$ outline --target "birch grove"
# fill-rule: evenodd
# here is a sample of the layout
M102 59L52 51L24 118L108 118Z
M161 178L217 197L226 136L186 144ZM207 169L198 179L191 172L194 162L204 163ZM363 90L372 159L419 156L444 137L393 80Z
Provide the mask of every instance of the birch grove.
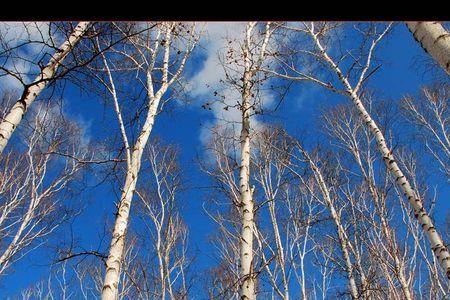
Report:
M386 22L181 22L173 21L79 22L75 28L72 22L0 22L0 246L0 293L9 299L249 299L375 299L448 299L450 294L450 253L448 249L450 216L446 199L450 177L449 78L437 77L427 71L448 70L448 33L443 22L408 22L404 23ZM410 42L411 34L438 64L410 65L423 49Z
M338 79L339 85L335 85L329 82L324 81L312 74L302 72L294 66L288 69L293 75L287 73L275 73L280 77L293 80L301 81L306 80L311 81L334 92L348 97L353 103L357 109L360 115L376 139L379 151L389 171L394 178L413 209L416 217L426 233L430 243L431 248L440 262L448 278L450 279L450 267L449 258L450 254L441 236L437 231L430 217L423 204L423 200L419 197L406 176L395 160L392 151L387 144L385 136L365 106L361 98L364 82L371 73L367 74L371 66L373 54L377 45L389 31L391 24L387 25L384 29L369 28L367 32L371 39L367 47L360 49L366 53L359 53L359 56L352 55L351 57L355 62L348 71L342 71L339 65L328 53L321 39L327 32L333 30L333 26L326 23L319 24L317 28L315 23L304 24L300 27L292 29L298 32L303 33L311 39L316 52L308 52L308 54L319 58ZM354 85L350 81L349 74L357 72L356 79ZM355 70L356 65L360 66Z

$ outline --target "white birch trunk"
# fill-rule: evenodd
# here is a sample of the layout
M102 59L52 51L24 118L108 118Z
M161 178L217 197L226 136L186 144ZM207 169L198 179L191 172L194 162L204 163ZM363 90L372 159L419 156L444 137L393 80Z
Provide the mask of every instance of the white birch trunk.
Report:
M241 278L240 295L242 300L251 300L256 299L255 292L255 284L253 274L253 238L254 216L254 209L253 192L250 187L249 181L250 173L250 119L249 108L250 88L249 84L250 80L250 72L246 71L244 75L244 89L242 97L242 118L241 139L240 143L241 147L240 181L239 184L240 188L242 227L240 245L240 274Z
M281 237L275 211L275 204L272 200L269 204L269 212L274 232L274 236L276 244L277 250L277 258L279 262L280 268L282 274L283 294L283 300L289 300L289 286L288 279L286 275L286 263L283 246L282 244Z
M349 249L349 240L345 232L345 229L340 220L340 217L335 208L334 204L332 200L327 186L320 171L316 165L306 152L302 151L306 158L308 159L310 166L313 171L316 181L319 185L321 191L324 197L324 199L329 209L337 230L339 242L341 247L342 252L345 263L347 276L349 283L350 292L352 299L359 299L358 291L355 278L353 272L353 267L350 256Z
M419 42L422 48L433 57L446 72L450 76L450 34L445 29L439 22L406 22L407 26L413 35L417 42Z
M41 72L41 74L34 80L32 84L26 86L24 91L21 97L12 108L10 111L0 123L0 154L2 153L14 131L21 121L29 107L40 93L46 86L49 81L53 78L58 68L64 59L73 48L80 40L91 22L79 22L70 36L69 39L62 44L57 52L53 55L48 64Z
M169 71L171 57L172 33L176 25L175 23L162 23L153 49L146 45L146 49L150 54L150 62L139 48L138 50L147 66L146 75L146 84L147 96L149 100L147 114L145 122L134 145L130 151L128 141L117 100L113 81L110 75L111 90L124 144L126 148L127 160L127 173L115 222L109 255L106 264L106 273L102 290L102 300L115 300L118 296L119 279L123 257L125 239L128 226L131 203L134 193L141 165L141 161L144 149L148 141L159 107L161 99L171 85L178 80L183 70L187 60L191 52L194 48L198 40L195 33L195 26L188 30L189 36L186 43L186 51L180 56L173 58L174 62L178 60L178 67L173 73ZM155 94L153 86L156 80L153 77L152 73L155 69L155 63L158 58L158 48L161 44L163 48L162 67L157 68L161 70L160 86ZM165 32L164 39L160 39L160 32ZM129 41L136 47L141 47L136 45L133 41ZM139 63L135 64L141 68ZM110 73L107 67L106 72ZM178 55L182 52L178 50Z
M252 32L257 22L250 22L247 24L245 41L243 47L244 73L242 78L243 82L242 91L242 102L241 106L242 116L242 124L240 140L241 150L241 156L239 180L242 230L241 228L240 247L240 300L252 300L256 299L255 276L253 273L253 242L255 226L254 219L254 201L253 196L254 188L250 188L250 110L252 107L250 103L253 78L259 70L260 67L266 54L266 49L272 32L270 30L270 22L266 23L263 41L259 53L256 57L256 61L252 61L252 43L251 38Z
M17 245L19 242L21 238L23 233L26 229L26 228L29 224L32 218L34 207L34 201L31 201L27 211L23 220L13 239L7 248L1 256L0 259L0 274L2 274L5 269L6 269L9 262L9 261L14 254L17 249Z
M144 125L131 154L131 164L128 170L125 181L117 214L108 258L106 262L106 273L104 283L102 290L102 300L115 300L118 296L118 288L120 273L120 269L123 257L124 245L126 233L128 226L129 216L132 198L133 197L140 168L142 155L146 144L150 135L154 122L161 96L163 93L161 91L151 101L147 117Z
M251 81L255 72L251 65L251 55L250 50L251 38L251 34L256 22L251 22L247 24L246 37L243 49L244 67L243 82L241 110L242 114L242 123L240 140L241 150L241 155L239 181L242 229L240 239L240 300L252 300L256 299L255 286L255 280L253 272L253 234L255 224L254 221L254 209L253 190L250 186L250 112L251 106L249 102L251 98Z

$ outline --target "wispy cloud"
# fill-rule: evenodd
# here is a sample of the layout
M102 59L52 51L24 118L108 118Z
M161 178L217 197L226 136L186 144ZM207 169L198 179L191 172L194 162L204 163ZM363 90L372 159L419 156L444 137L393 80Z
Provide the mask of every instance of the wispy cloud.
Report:
M219 58L224 57L229 47L237 48L239 44L243 39L245 34L246 23L240 22L213 22L205 24L205 36L200 46L203 51L204 60L198 72L190 81L187 87L188 92L197 104L209 103L208 109L210 109L214 116L214 122L207 122L201 130L199 138L202 144L206 144L210 137L210 126L219 125L234 129L237 135L240 132L241 112L235 105L240 101L241 96L238 90L224 87L220 80L225 79L225 72L222 63ZM266 91L262 91L260 96L263 107L269 106L273 103L274 99L272 94ZM260 127L260 122L254 117L252 117L252 127L254 130ZM212 101L213 99L218 100L214 97L215 91L219 93L221 97L220 101Z
M30 83L39 71L38 61L42 58L45 53L51 54L54 50L47 45L51 39L50 34L50 22L0 22L0 35L2 39L1 51L3 52L9 49L15 49L7 52L6 57L0 57L0 61L5 68L19 75L25 83ZM10 75L0 76L0 85L2 89L18 89L22 88L21 81ZM58 38L55 34L52 38ZM58 39L55 43L61 42Z
M225 51L229 40L238 39L244 34L245 27L245 23L221 22L212 22L205 24L205 35L200 45L200 49L204 49L204 54L206 57L200 70L191 80L188 89L191 95L198 98L201 98L211 93L220 84L220 79L224 79L224 71L219 59L219 55Z

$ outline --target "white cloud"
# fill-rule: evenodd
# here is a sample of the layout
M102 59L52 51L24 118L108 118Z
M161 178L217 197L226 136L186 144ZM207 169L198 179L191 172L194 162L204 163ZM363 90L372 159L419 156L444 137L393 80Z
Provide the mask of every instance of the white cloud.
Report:
M227 41L240 38L243 34L245 29L245 23L221 22L210 22L205 25L205 34L200 45L205 51L206 58L201 69L190 81L188 88L189 91L192 96L203 97L212 92L219 84L220 79L224 78L224 71L219 59L219 53L223 53L227 45Z
M233 129L236 135L240 133L241 111L235 106L240 100L241 96L237 90L223 87L220 80L225 78L225 73L219 57L223 57L230 46L236 48L245 35L245 31L246 23L240 22L210 22L205 25L205 36L202 41L199 48L204 49L203 54L206 56L200 69L190 80L187 89L188 93L194 98L197 104L210 103L209 107L215 118L215 122L209 122L202 129L199 138L201 142L205 145L210 137L210 127L217 125L226 126ZM270 93L265 90L260 96L263 107L268 107L273 103L274 99ZM260 128L261 124L255 117L252 117L252 129L256 129ZM216 90L223 97L220 102L211 101ZM226 110L224 106L228 106Z
M1 51L11 48L18 47L8 54L8 59L0 58L5 68L22 75L22 79L25 83L29 83L33 80L35 75L39 70L37 63L46 52L50 54L55 51L46 45L50 41L49 28L50 22L0 22L0 33L3 43ZM19 80L10 75L0 77L0 84L3 89L21 89L22 85ZM32 41L31 44L26 42ZM52 37L57 39L57 36Z

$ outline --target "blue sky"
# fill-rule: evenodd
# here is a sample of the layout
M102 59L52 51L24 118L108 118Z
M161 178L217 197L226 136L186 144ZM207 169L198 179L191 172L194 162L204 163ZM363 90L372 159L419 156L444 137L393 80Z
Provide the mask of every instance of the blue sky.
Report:
M190 250L197 255L195 269L201 270L211 264L212 260L208 251L213 249L207 238L215 229L215 224L209 218L202 208L206 195L204 188L211 183L199 169L195 159L204 156L203 136L208 125L215 123L217 114L212 111L205 111L200 107L211 95L211 91L204 88L202 80L209 79L214 83L214 71L220 74L220 66L214 66L215 51L221 45L216 38L224 33L223 29L229 28L228 34L235 35L240 29L240 24L215 24L210 42L204 42L205 50L198 54L186 71L186 79L192 83L194 90L190 92L191 103L184 105L177 105L169 112L165 112L158 116L152 135L161 137L164 142L177 144L180 150L180 161L189 189L178 196L183 206L183 217L189 227ZM416 94L421 86L434 81L431 73L422 74L425 69L412 67L417 58L426 58L425 54L411 35L404 24L397 24L393 32L381 45L377 52L379 57L383 59L383 65L378 73L371 79L370 87L374 89L379 97L396 101L405 94ZM309 83L295 84L278 110L269 116L260 118L283 124L288 131L294 133L313 128L318 116L320 107L349 101L343 97L334 95ZM98 230L104 227L105 215L110 225L113 220L114 205L110 187L106 185L83 194L83 199L76 199L83 201L87 206L74 223L75 232L83 232L82 243L86 249L98 247ZM109 124L101 121L105 109L93 95L82 94L73 86L68 85L64 92L65 110L69 115L83 123L87 136L92 139L98 139L105 135ZM48 264L51 258L49 251L44 245L14 265L15 272L3 278L0 295L14 295L37 281L48 277ZM450 205L444 203L450 194L448 184L439 187L442 217ZM202 285L197 285L198 293L202 296Z

